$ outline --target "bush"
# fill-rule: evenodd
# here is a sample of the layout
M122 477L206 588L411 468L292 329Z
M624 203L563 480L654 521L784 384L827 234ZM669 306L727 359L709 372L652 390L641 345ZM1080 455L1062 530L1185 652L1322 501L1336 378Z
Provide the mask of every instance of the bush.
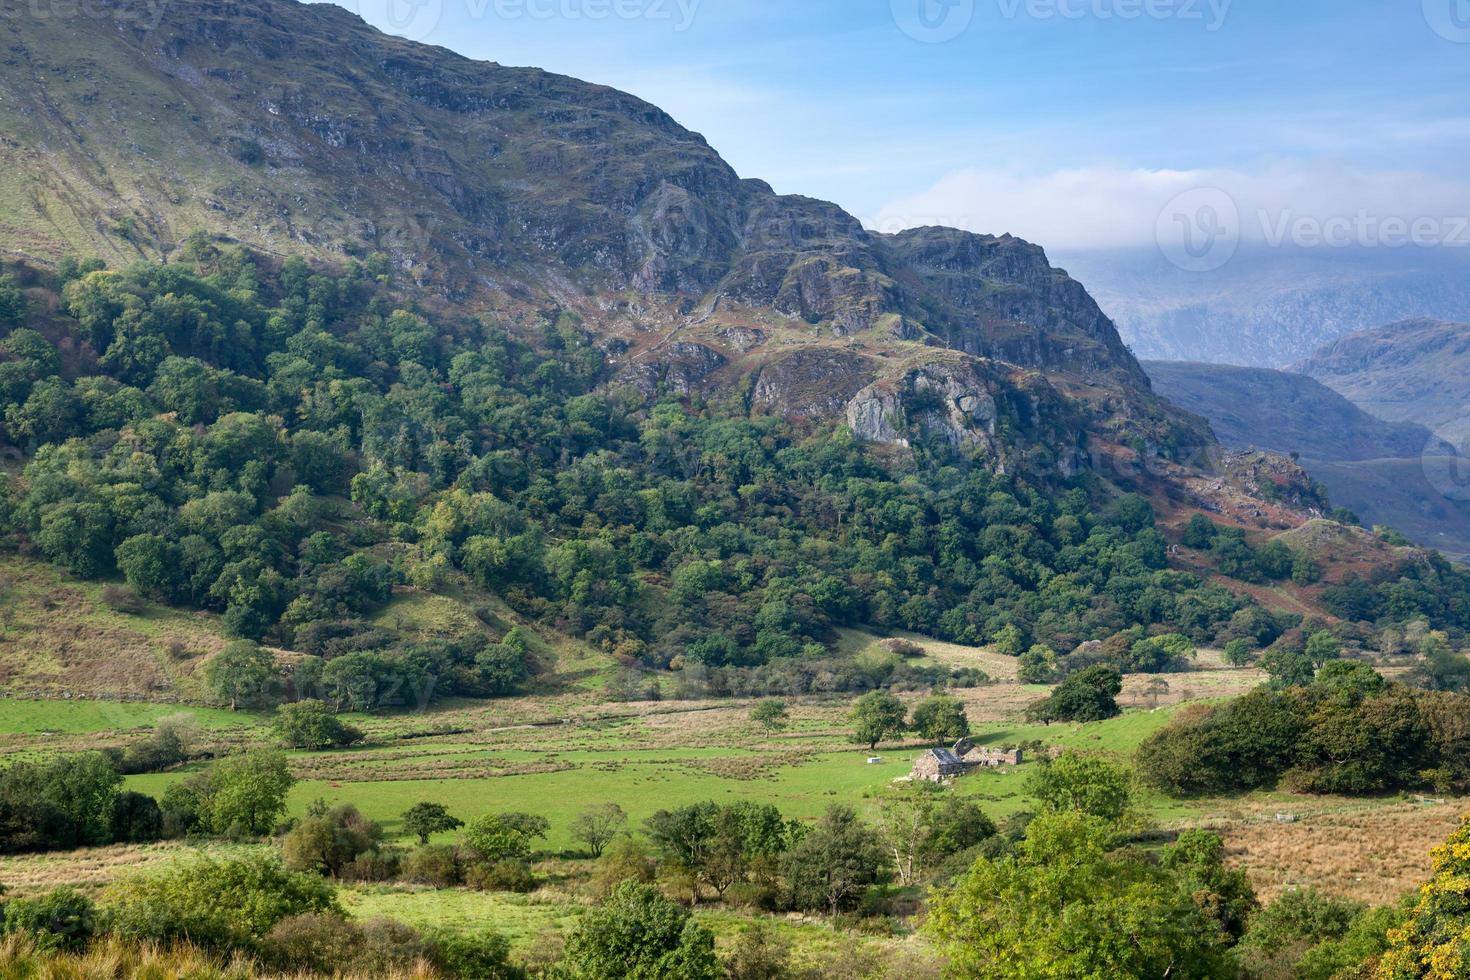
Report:
M145 606L141 598L132 589L111 585L102 588L101 597L104 604L112 611L127 615L137 615L144 611Z
M131 791L123 791L114 798L111 822L113 841L117 843L141 843L159 840L163 835L163 816L159 805L151 796Z
M1049 697L1031 706L1027 715L1049 724L1054 721L1091 722L1115 717L1121 713L1115 698L1122 690L1122 675L1116 668L1103 665L1094 665L1064 680Z
M293 871L313 872L326 875L338 875L362 855L375 851L382 836L381 828L374 822L365 818L349 803L319 816L309 816L301 820L282 840L282 852L286 867Z
M263 962L283 973L296 973L307 971L328 975L349 969L358 955L364 939L362 931L356 924L335 913L312 912L288 917L277 923L260 943L260 952Z
M14 899L3 905L3 930L7 933L22 933L28 935L39 949L75 951L83 947L94 935L96 920L95 909L90 899L70 888L61 888L38 897Z
M722 975L710 932L692 920L689 911L663 897L655 887L625 882L599 907L585 914L567 942L565 965L571 975L582 980L621 980L628 977L661 978L684 980L714 980Z
M1250 919L1248 928L1236 950L1237 959L1255 976L1298 976L1297 963L1308 950L1317 944L1342 938L1364 909L1361 905L1322 894L1310 888L1287 891L1274 902L1254 914Z
M205 859L172 868L165 874L132 878L114 886L106 915L109 930L126 939L161 943L188 942L213 951L254 948L282 919L311 912L341 913L332 887L316 876L288 871L273 858L256 856L220 861Z
M628 835L623 835L613 840L597 861L590 884L591 893L600 898L605 898L626 880L644 884L652 883L655 879L656 867L648 845L642 839Z
M525 860L530 857L532 840L545 839L550 825L543 817L515 812L480 816L470 821L465 829L464 842L480 863L492 864L508 860Z
M338 877L344 881L371 883L392 881L400 875L403 863L402 853L395 849L371 850L360 854L338 871Z
M743 930L731 945L729 952L724 959L724 966L728 980L776 980L790 975L791 946L775 930L763 923L756 923Z
M407 970L432 961L435 950L434 944L415 928L388 918L372 918L360 924L362 938L358 955L353 964L356 969L371 976L381 976L397 970Z
M425 845L411 852L403 862L402 876L408 881L443 888L461 884L463 879L457 848L451 845Z
M509 980L523 976L523 972L509 961L510 945L506 937L493 933L468 934L443 932L430 935L432 947L431 961L442 973L452 977L474 978L478 980Z
M522 860L509 859L491 863L476 862L467 869L464 876L466 884L478 890L524 893L532 892L537 886L537 881L528 862Z

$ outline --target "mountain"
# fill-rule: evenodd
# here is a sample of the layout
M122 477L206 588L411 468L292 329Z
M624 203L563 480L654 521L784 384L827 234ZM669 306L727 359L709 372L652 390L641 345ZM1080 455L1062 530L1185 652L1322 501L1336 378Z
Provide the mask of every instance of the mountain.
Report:
M1144 361L1144 367L1158 392L1179 406L1206 418L1223 444L1234 447L1249 447L1319 459L1351 461L1391 458L1418 458L1435 440L1429 429L1410 423L1388 422L1375 418L1338 393L1307 376L1269 369L1182 362Z
M1308 473L1326 487L1334 504L1354 511L1368 524L1390 526L1420 544L1459 558L1470 554L1470 503L1438 488L1451 447L1424 426L1408 422L1388 422L1374 417L1338 393L1306 375L1264 369L1148 360L1143 364L1159 393L1181 407L1205 417L1224 446L1239 449L1259 449L1297 456Z
M622 92L533 69L509 68L383 35L336 5L272 0L208 0L163 6L156 25L135 16L130 0L107 0L95 18L15 18L0 79L0 238L17 257L50 261L66 253L99 254L111 261L175 256L190 233L318 259L374 258L448 299L512 321L551 307L573 312L599 335L637 389L738 393L751 409L815 421L847 418L866 439L897 445L925 435L993 450L1001 416L1018 412L1057 421L1074 409L1093 437L1157 444L1199 443L1200 426L1158 400L1113 325L1079 283L1050 265L1042 249L1019 240L931 228L875 235L834 204L777 194L764 182L741 179L708 144L657 108ZM1083 438L1070 422L1045 434L1045 451L1066 471Z
M380 34L338 7L281 0L203 0L155 7L156 25L124 17L129 3L94 3L89 18L14 20L0 69L0 401L0 550L44 557L128 610L138 598L218 617L219 633L264 642L321 674L334 703L375 688L487 697L519 689L539 666L514 625L585 643L623 668L683 672L712 693L821 686L840 628L903 629L969 644L1013 633L1063 652L1142 623L1214 643L1246 608L1331 613L1334 591L1365 566L1301 561L1268 541L1323 507L1320 491L1292 461L1258 452L1221 456L1207 422L1161 398L1109 319L1081 285L1028 242L934 227L874 235L840 208L739 177L700 137L635 97L566 77L487 64ZM1411 575L1428 584L1393 614L1447 617L1429 600L1469 589L1438 558L1394 549L1381 583ZM467 606L455 637L385 612L409 590ZM1214 547L1182 557L1170 548L1201 511L1231 530ZM53 652L37 649L25 681L43 688ZM77 677L92 649L58 632ZM191 675L199 657L149 648L161 671L177 658ZM810 677L776 676L802 660Z
M1377 329L1356 332L1323 346L1297 367L1381 418L1413 422L1431 428L1450 441L1461 445L1470 435L1470 323L1409 318Z
M1083 282L1118 325L1129 346L1142 358L1285 368L1311 355L1319 346L1347 334L1414 315L1470 320L1470 249L1271 248L1245 245L1224 268L1208 273L1185 272L1170 264L1156 249L1061 253L1056 259Z

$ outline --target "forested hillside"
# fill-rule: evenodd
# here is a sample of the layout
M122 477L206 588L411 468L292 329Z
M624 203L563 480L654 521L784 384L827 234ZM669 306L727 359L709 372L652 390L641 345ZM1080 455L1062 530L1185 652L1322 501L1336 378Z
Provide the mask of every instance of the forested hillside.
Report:
M1173 569L1149 499L1119 492L1087 471L1069 479L998 475L943 441L915 442L908 457L878 457L841 426L809 428L696 400L650 396L614 381L594 340L571 315L554 310L517 325L418 304L368 264L315 272L297 258L279 264L238 248L219 249L197 239L182 262L114 271L71 263L25 292L11 284L1 368L5 437L21 456L7 481L9 541L87 579L120 578L141 598L220 613L227 632L308 655L298 679L320 671L354 708L374 707L378 690L418 690L435 677L438 693L503 694L527 679L523 653L480 633L426 641L371 620L396 585L441 591L460 573L531 620L589 641L626 663L659 669L705 666L723 687L758 667L809 685L840 627L901 628L970 644L1003 640L1013 654L1037 644L1062 652L1139 627L1222 644L1245 631L1265 647L1301 621L1260 607L1246 591ZM1329 576L1325 608L1353 620L1399 622L1423 616L1440 628L1465 628L1465 575L1440 562L1415 558L1378 584ZM1207 565L1242 583L1319 581L1318 558L1219 527L1196 546ZM1003 409L1007 438L1023 443L1038 420L1019 405Z

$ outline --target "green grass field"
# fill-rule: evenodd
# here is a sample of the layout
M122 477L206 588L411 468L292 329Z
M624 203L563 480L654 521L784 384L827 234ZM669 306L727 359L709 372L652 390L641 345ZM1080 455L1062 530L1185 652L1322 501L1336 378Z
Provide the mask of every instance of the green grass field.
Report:
M912 742L880 747L881 764L869 764L867 747L847 745L840 734L841 707L819 708L826 717L805 727L816 728L769 744L740 724L706 730L687 744L657 745L658 735L634 724L565 726L551 730L538 750L535 733L512 731L487 745L465 742L458 736L327 753L291 753L292 763L302 777L290 794L290 813L299 815L313 800L352 804L396 835L401 812L420 800L440 802L463 820L487 812L524 811L545 816L552 824L548 847L557 851L575 847L568 828L581 810L607 801L619 804L635 825L658 810L706 800L773 802L793 818L813 819L835 802L873 810L878 796L898 778L906 775L923 746ZM1128 754L1149 734L1165 724L1172 710L1132 712L1095 725L1004 725L976 728L977 741L995 744L1037 740L1062 747ZM1024 785L1031 763L1017 769L977 773L958 781L959 791L980 797L997 818L1029 807ZM157 795L183 772L131 776L128 787ZM1160 798L1146 798L1162 819L1185 815L1197 809ZM455 775L443 778L405 778L416 772L447 769ZM323 779L310 774L322 767L332 774ZM465 778L462 774L480 771L497 774Z
M261 722L257 716L195 706L85 700L59 701L6 698L0 701L0 734L43 735L47 733L82 734L131 731L150 728L160 719L187 714L200 728L217 730L257 726Z

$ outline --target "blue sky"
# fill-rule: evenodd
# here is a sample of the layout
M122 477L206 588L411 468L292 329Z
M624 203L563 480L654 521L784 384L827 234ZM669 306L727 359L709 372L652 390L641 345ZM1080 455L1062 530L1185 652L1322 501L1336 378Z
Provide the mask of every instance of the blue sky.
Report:
M1064 247L1129 244L1152 228L1161 200L1197 184L1226 187L1246 210L1300 208L1325 216L1367 210L1410 217L1470 213L1470 97L1470 0L490 0L339 0L379 27L507 65L532 65L625 89L654 102L706 137L742 175L764 177L780 191L832 199L874 226L943 222L989 231L1012 231ZM919 14L950 40L928 44Z

